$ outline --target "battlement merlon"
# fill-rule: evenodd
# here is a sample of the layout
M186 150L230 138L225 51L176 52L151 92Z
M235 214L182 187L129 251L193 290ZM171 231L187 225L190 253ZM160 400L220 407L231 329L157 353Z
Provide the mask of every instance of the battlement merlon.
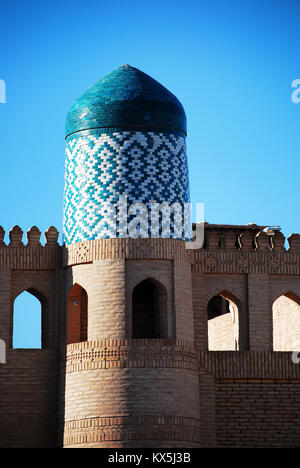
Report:
M0 269L23 270L52 270L62 267L62 253L63 249L58 242L58 237L59 233L56 228L51 225L44 234L45 238L45 246L40 243L41 231L35 226L31 227L26 234L27 244L23 243L23 231L20 227L16 225L9 232L9 244L4 243L5 231L0 225Z
M90 241L77 242L69 246L59 245L58 240L59 233L55 227L51 226L44 234L46 242L43 246L40 241L41 231L35 226L31 227L26 234L27 243L23 241L24 234L20 226L14 226L9 233L9 244L4 243L5 230L0 225L0 269L35 270L54 269L106 259L160 259L185 261L191 263L192 271L201 271L205 273L258 273L300 275L300 234L293 233L287 238L288 248L285 244L286 238L279 229L275 230L270 229L266 226L250 225L222 225L205 223L204 236L204 246L200 249L188 250L184 241L174 239L150 238L97 239Z
M262 226L251 223L247 225L232 225L212 224L204 222L204 242L203 249L217 251L223 250L228 251L234 251L238 250L247 251L266 251L283 252L287 251L292 252L300 252L300 234L292 233L287 239L289 247L287 250L285 244L286 239L278 226L270 226L266 225ZM196 224L193 224L193 230L196 231Z

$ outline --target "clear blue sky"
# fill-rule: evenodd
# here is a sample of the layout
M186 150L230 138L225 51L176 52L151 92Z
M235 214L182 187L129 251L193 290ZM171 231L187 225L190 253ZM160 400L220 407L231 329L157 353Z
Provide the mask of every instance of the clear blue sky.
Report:
M25 231L34 224L43 232L52 224L61 232L64 173L64 127L66 113L73 102L88 86L113 69L126 63L141 69L159 81L178 97L186 110L188 122L188 150L192 203L205 202L205 219L211 223L244 224L251 222L281 226L285 235L300 231L299 205L300 199L299 175L300 163L300 104L291 103L292 81L300 77L300 5L298 0L207 1L123 1L105 2L92 0L78 1L26 1L2 2L0 8L1 25L0 32L0 79L5 80L7 88L7 104L0 104L1 165L0 180L1 216L0 223L7 232L17 223Z
M104 2L99 1L29 1L2 2L0 38L1 49L0 78L5 80L7 87L7 104L0 104L1 165L0 182L1 211L0 224L8 231L17 223L25 231L34 224L43 231L54 224L61 233L64 172L64 126L66 113L73 102L88 86L119 65L128 63L151 75L174 93L184 105L188 120L188 149L192 203L205 202L205 220L214 223L244 223L279 224L286 235L300 231L299 207L300 195L299 186L300 106L291 102L292 81L300 77L300 36L299 31L300 5L297 0L223 1L125 1Z

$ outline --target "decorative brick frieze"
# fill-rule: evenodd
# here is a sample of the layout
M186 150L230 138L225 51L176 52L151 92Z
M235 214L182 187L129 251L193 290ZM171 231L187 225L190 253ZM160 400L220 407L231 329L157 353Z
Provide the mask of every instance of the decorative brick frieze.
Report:
M117 239L100 239L75 243L64 248L64 266L68 266L85 263L89 263L95 260L110 259L163 259L186 260L187 256L185 248L185 242L174 239L145 239L139 238L135 239L129 238Z
M64 446L66 447L83 443L89 444L113 441L145 441L150 440L163 441L174 441L200 443L200 424L199 419L165 415L147 415L129 416L119 415L121 416L106 417L86 418L82 420L70 421L66 422L64 426Z
M282 252L274 251L243 251L239 250L233 251L226 251L222 250L216 251L207 251L202 249L193 252L191 260L193 272L210 273L237 274L258 274L267 273L271 275L277 274L292 275L300 275L300 253L289 251Z
M72 344L67 346L66 361L66 373L78 372L95 369L111 369L143 367L177 368L188 369L194 371L198 371L198 360L192 342L184 340L152 339L128 339L126 340L114 340L92 341Z

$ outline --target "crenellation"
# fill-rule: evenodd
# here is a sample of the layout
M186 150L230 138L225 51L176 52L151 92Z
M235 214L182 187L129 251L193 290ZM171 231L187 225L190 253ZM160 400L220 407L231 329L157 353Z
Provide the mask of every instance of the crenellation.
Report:
M275 236L271 236L271 250L273 250L277 252L283 252L286 250L285 247L285 241L286 239L282 232L278 231L276 231L274 235Z
M271 246L270 237L266 232L262 231L261 231L255 236L254 241L256 249L262 251L266 251L271 250Z
M231 231L227 231L225 234L224 243L224 249L227 251L231 251L235 252L237 249L237 236L235 232Z
M27 246L30 247L36 247L41 246L40 239L41 233L39 229L35 226L34 226L28 230L27 233Z
M220 233L219 233L216 231L210 231L207 233L206 240L206 245L208 250L210 250L214 251L219 249L220 247Z
M253 248L254 240L253 233L250 231L244 231L239 235L238 240L240 247L241 250L246 251L251 251Z
M4 239L5 233L4 229L0 230L0 268L7 270L11 269L18 270L37 270L61 268L62 266L62 253L63 247L59 245L57 241L58 236L58 232L54 227L50 232L50 237L47 230L45 234L46 238L46 242L44 246L40 243L41 231L35 226L29 229L27 233L27 243L23 244L23 231L19 226L15 226L10 230L9 235L10 242L7 245L1 238Z
M5 245L4 240L5 235L5 231L1 225L0 227L0 247L4 245Z
M292 252L300 252L300 234L292 234L288 237L288 241L290 249L288 249Z
M21 228L19 226L15 226L10 230L9 235L10 243L8 244L12 247L20 247L24 245L22 241L23 236L23 232Z
M4 243L4 238L6 233L2 226L0 226L0 246L22 247L26 245L29 247L36 247L41 246L40 239L41 235L41 231L35 226L31 227L26 234L27 243L25 245L22 238L24 233L20 226L15 225L9 232L9 240L10 240L9 244ZM44 233L46 241L45 245L50 246L58 246L58 237L59 233L56 228L52 226Z
M44 233L46 241L46 246L57 246L58 244L58 237L59 233L55 227L54 226L50 226L52 227L49 227L45 233Z

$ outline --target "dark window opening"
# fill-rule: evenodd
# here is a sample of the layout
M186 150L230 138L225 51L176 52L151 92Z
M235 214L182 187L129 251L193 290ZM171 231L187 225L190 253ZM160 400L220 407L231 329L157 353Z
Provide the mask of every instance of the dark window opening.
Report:
M229 305L229 301L227 300L223 297L219 295L217 295L212 298L209 302L208 307L208 320L215 318L228 313L230 312Z
M133 317L132 328L132 334L133 338L167 338L167 295L164 287L156 281L148 278L135 287L132 297L132 313Z

